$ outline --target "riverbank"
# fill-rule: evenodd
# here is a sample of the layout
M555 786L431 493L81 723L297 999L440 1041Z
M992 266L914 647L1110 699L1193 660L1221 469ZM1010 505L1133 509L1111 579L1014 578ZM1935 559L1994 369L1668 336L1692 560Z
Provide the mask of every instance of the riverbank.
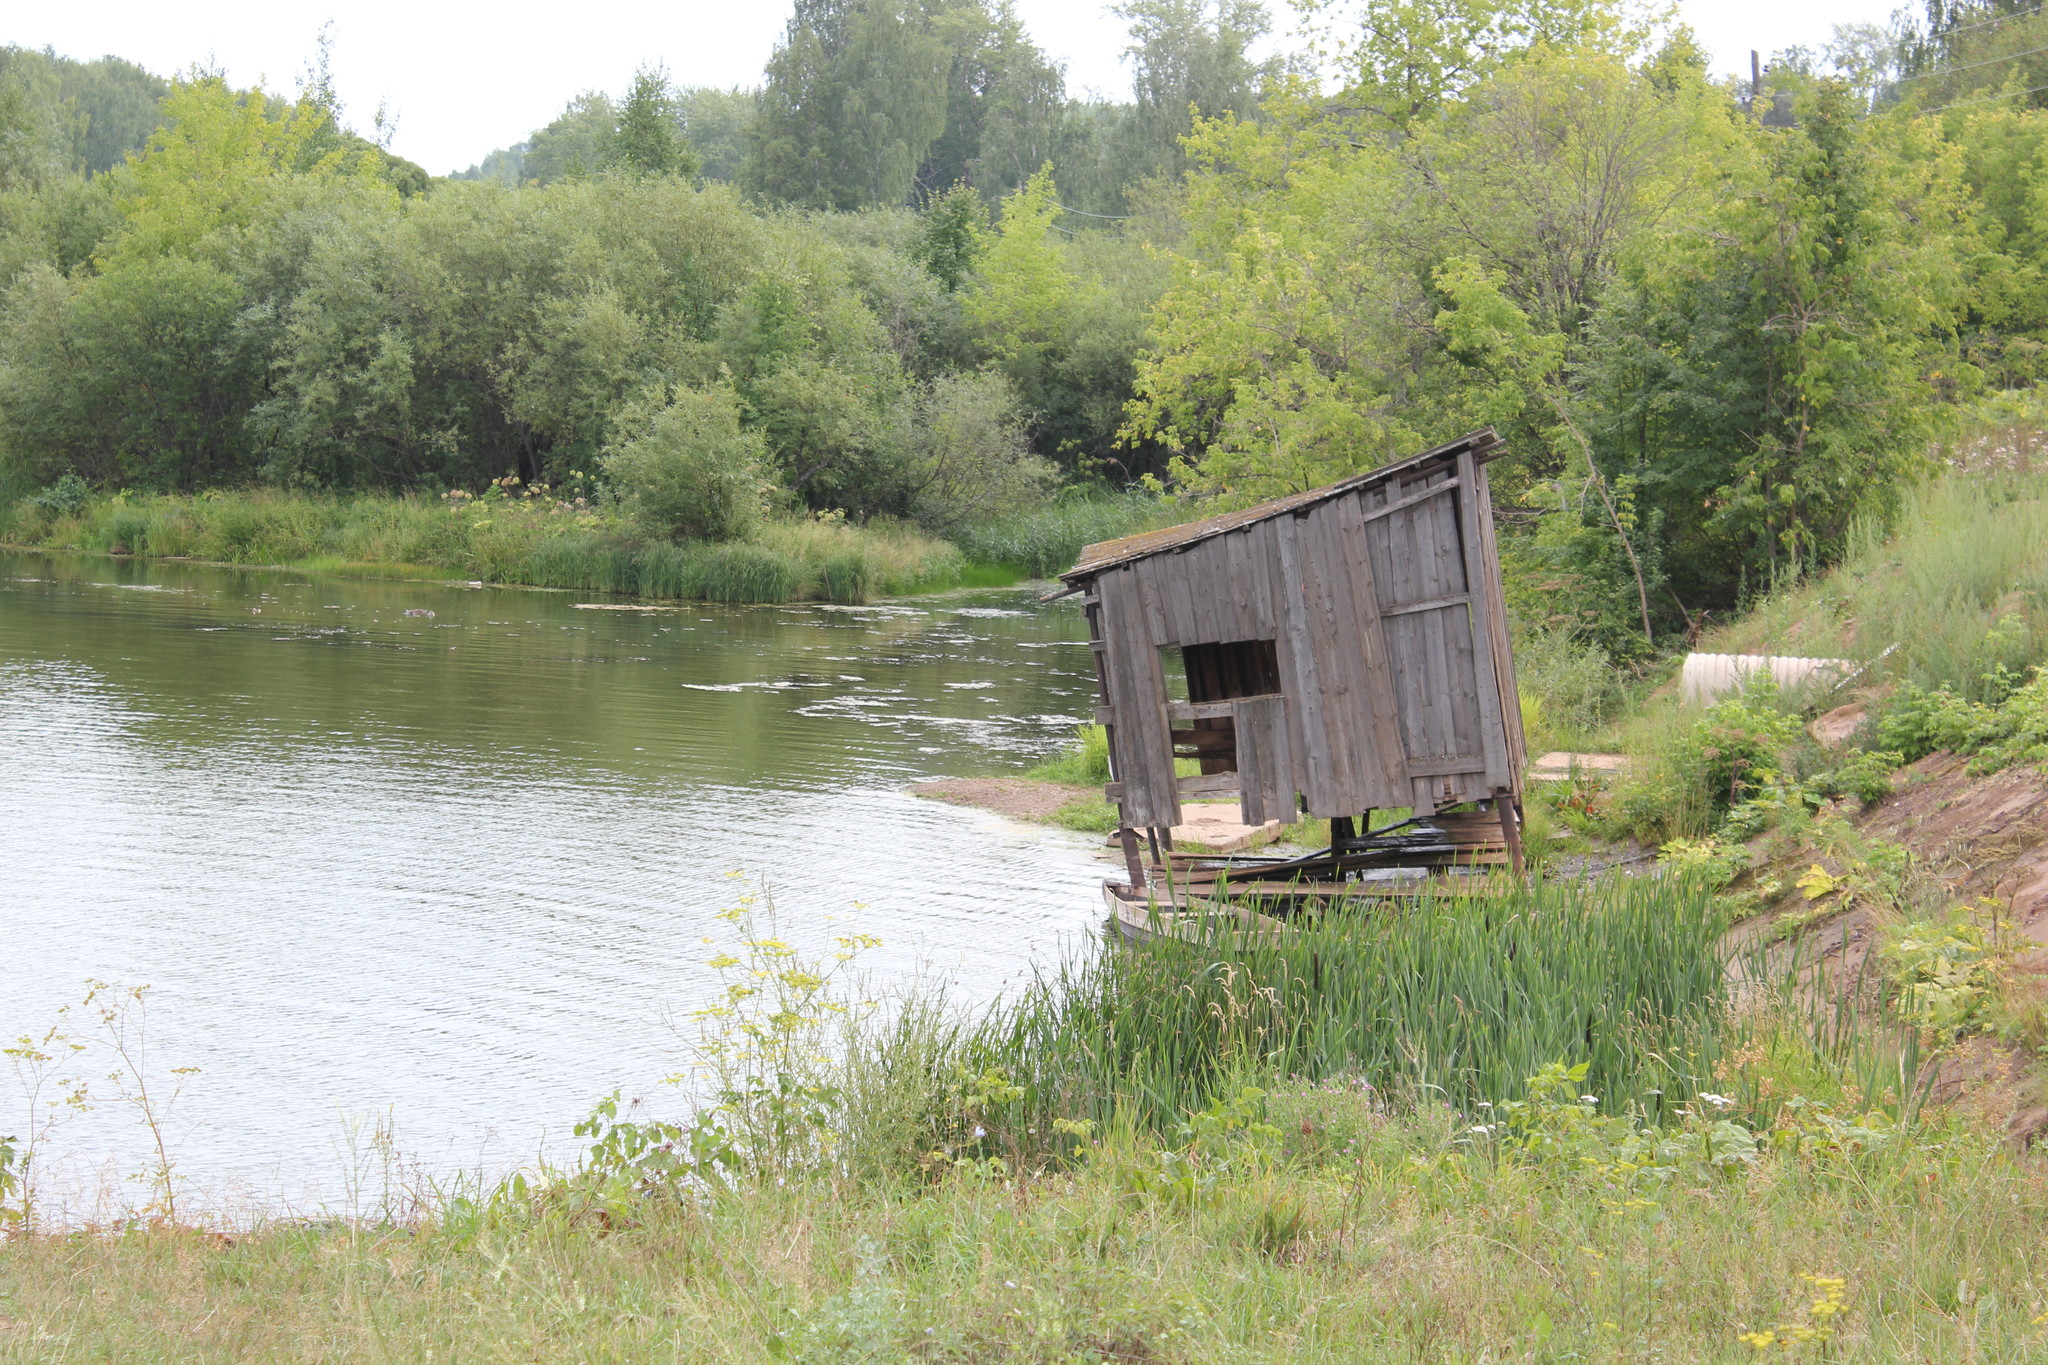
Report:
M745 540L723 543L675 542L644 536L616 514L548 491L495 489L485 496L432 499L383 495L304 495L258 490L195 496L128 494L63 502L24 500L0 518L0 541L14 548L94 552L365 576L440 577L674 600L767 603L813 600L855 603L879 596L1020 582L1018 570L970 564L956 547L901 525L853 526L839 520L789 519L762 524Z
M494 486L479 497L291 493L270 489L217 490L195 496L141 493L96 494L76 481L0 507L0 548L115 554L354 576L449 578L675 600L763 603L814 601L844 603L969 587L1006 587L1065 568L1084 544L1170 521L1170 503L1138 494L1069 498L1026 510L998 525L969 526L948 541L886 519L855 526L839 516L769 518L742 539L723 543L676 541L646 535L603 498L538 487Z

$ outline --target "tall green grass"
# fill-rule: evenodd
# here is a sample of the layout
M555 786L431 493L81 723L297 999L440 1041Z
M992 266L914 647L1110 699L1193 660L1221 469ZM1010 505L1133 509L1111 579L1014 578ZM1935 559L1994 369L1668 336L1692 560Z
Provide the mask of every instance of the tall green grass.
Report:
M766 523L748 541L725 544L678 543L647 538L614 517L570 508L551 500L446 505L435 500L374 495L310 495L256 490L187 496L129 495L93 500L72 514L53 513L26 500L0 514L0 542L246 564L315 567L386 566L405 576L427 568L490 581L659 598L774 603L802 600L846 602L955 584L966 567L958 550L906 527L793 521Z
M1638 1106L1653 1114L1690 1091L1712 1064L1724 1000L1723 918L1704 884L1667 877L1528 887L1497 897L1432 896L1391 908L1333 913L1285 937L1264 940L1235 933L1220 916L1206 942L1157 941L1138 951L1113 950L1070 961L981 1023L966 1046L979 1065L1000 1065L1031 1082L1033 1104L1047 1116L1124 1116L1149 1127L1168 1125L1244 1079L1359 1077L1384 1090L1440 1099L1461 1108L1521 1094L1529 1077L1561 1058L1590 1063L1589 1086L1609 1107Z
M1140 493L1066 497L1016 515L966 528L955 536L955 541L968 558L978 563L1012 565L1035 577L1053 576L1072 566L1083 546L1169 525L1188 518L1187 510L1172 501Z
M2048 657L2048 474L2019 472L1957 473L1948 474L1907 491L1894 521L1859 523L1844 563L1818 580L1791 586L1761 602L1748 617L1704 639L1698 648L1719 652L1845 656L1868 661L1894 648L1883 672L1931 689L1945 685L1973 700L1999 700L1984 694L1986 676L2001 667L2016 676Z

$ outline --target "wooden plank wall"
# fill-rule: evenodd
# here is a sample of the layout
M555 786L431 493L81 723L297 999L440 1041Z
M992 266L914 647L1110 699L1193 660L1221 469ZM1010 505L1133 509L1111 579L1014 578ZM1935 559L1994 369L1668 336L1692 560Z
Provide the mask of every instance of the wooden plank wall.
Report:
M1522 738L1483 467L1466 454L1404 483L1388 482L1107 571L1096 580L1105 639L1104 662L1117 724L1113 760L1127 824L1169 827L1180 820L1161 648L1268 638L1276 642L1282 699L1238 706L1236 724L1239 770L1255 777L1239 795L1248 821L1290 817L1297 789L1315 816L1354 815L1366 809L1409 806L1425 810L1519 786Z

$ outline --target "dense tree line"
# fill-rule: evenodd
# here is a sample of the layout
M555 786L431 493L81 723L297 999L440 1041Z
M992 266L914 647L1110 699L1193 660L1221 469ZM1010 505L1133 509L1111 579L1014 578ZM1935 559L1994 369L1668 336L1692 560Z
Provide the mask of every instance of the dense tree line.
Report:
M1265 13L1242 0L1132 0L1130 102L1077 102L1007 7L979 0L802 0L758 90L682 90L648 66L617 96L591 94L466 178L434 180L345 129L319 80L291 101L197 74L168 83L145 115L146 72L12 52L0 71L0 496L76 475L101 486L194 489L258 482L350 489L476 489L500 477L609 490L677 534L721 537L766 509L908 517L939 531L1013 513L1061 484L1155 482L1207 505L1242 503L1358 470L1486 422L1508 432L1516 455L1497 477L1528 615L1626 656L1840 552L1857 517L1882 514L1946 427L1988 396L2035 386L2048 353L2048 115L2027 83L2043 17L2022 5L1933 3L1925 24L1843 31L1828 51L1776 53L1761 84L1714 80L1685 30L1643 25L1604 0L1370 0L1323 23L1310 60L1252 61Z

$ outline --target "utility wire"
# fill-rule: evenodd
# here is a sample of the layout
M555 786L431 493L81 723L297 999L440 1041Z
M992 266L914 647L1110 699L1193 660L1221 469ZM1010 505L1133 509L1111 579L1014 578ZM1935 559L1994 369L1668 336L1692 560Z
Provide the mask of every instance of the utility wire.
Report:
M1118 221L1126 221L1134 219L1134 215L1107 215L1072 209L1056 203L1052 206L1064 212L1094 218Z
M2048 84L2017 91L2001 92L1996 94L1955 102L1927 110L1919 111L1922 117L1959 108L2048 91Z
M1940 39L1992 25L2038 13L2048 8L2048 4L2038 4L2028 9L1993 17L1970 24L1927 35L1932 39Z
M1941 66L1890 82L1895 86L1917 81L1975 69L2022 57L2048 52L2048 45L2020 52L2007 54L1960 66Z

